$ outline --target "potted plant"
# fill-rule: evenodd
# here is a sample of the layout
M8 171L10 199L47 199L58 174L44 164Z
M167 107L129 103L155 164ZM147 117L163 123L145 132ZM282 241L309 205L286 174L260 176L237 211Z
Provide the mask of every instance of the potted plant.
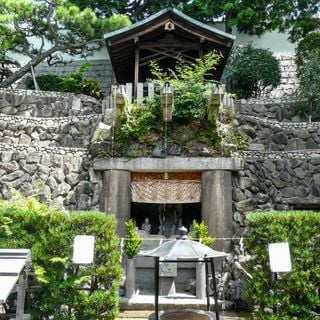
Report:
M126 222L127 233L126 231L126 237L124 243L124 250L128 259L127 258L126 279L126 296L131 299L135 293L135 262L134 257L139 251L141 245L142 239L137 231L136 224L135 220L131 219Z

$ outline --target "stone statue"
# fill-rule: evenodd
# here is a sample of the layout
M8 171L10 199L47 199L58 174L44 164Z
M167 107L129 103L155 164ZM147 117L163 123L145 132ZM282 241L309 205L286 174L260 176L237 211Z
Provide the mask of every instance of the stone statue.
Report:
M173 235L177 233L178 221L178 214L176 209L174 205L170 204L166 204L168 205L159 206L159 224L160 222L159 229L159 234L166 236L168 238Z
M151 230L151 225L149 221L149 218L145 218L144 222L141 227L142 230L149 234L150 234Z

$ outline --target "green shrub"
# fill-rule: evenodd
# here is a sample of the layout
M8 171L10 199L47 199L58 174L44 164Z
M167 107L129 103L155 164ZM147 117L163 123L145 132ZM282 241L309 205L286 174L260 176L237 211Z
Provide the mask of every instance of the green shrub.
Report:
M255 48L250 44L238 47L233 50L226 69L227 80L235 84L234 93L236 93L239 98L244 98L257 97L268 93L279 85L281 76L279 64L278 60L273 56L272 52L266 49Z
M96 81L91 79L83 79L81 82L81 93L86 95L91 96L97 99L102 99L104 95L103 94L100 84Z
M199 223L198 224L196 220L193 220L193 224L194 232L191 238L191 240L196 240L200 242L205 245L209 246L215 242L215 238L209 235L207 226L205 224L203 220Z
M206 115L210 88L206 80L211 74L210 72L215 69L222 55L212 51L200 59L196 59L195 63L189 65L181 62L176 65L174 69L169 70L171 76L164 76L163 70L154 62L151 63L151 73L153 77L151 81L159 84L162 86L166 83L170 83L174 89L174 105L173 120L182 123L189 123L194 120L203 119Z
M320 32L314 32L307 34L298 44L295 53L296 63L298 68L299 74L301 66L303 66L307 56L309 56L313 50L320 50Z
M84 63L79 69L79 70L73 73L66 77L62 77L54 75L41 75L36 77L36 80L39 86L40 90L47 91L65 92L69 92L77 94L84 94L99 99L103 99L103 93L100 84L96 80L88 79L84 79L83 75L90 67L90 63ZM28 77L26 80L26 85L27 89L35 89L32 77Z
M129 259L133 259L135 256L139 251L142 241L142 239L136 230L136 224L135 220L131 219L126 222L127 231L126 234L126 238L124 244L124 250L126 254Z
M250 229L249 235L245 238L245 247L252 258L247 264L246 269L254 277L245 289L245 296L250 305L255 308L255 316L259 319L270 319L287 320L292 319L307 320L315 319L313 312L320 313L320 298L319 294L320 286L320 239L319 235L320 231L320 216L318 212L304 211L293 211L291 212L279 212L251 213L247 215L247 223ZM293 269L291 273L280 273L277 281L271 274L269 265L268 248L268 243L280 242L284 242L288 241L290 248L292 264ZM270 313L276 306L278 313L274 314Z
M98 212L77 212L67 213L50 209L45 205L40 203L33 197L26 199L21 197L12 202L6 201L0 202L0 248L31 248L33 264L38 282L41 286L41 290L32 290L30 294L31 304L30 311L33 315L33 319L84 319L104 319L108 320L115 319L118 313L118 288L121 275L119 241L115 234L115 218ZM95 260L92 266L73 266L71 262L73 240L75 235L95 235Z

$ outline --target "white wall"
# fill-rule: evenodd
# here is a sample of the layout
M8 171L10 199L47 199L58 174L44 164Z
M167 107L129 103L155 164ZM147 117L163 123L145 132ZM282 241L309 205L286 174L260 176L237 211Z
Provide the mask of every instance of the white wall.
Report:
M234 45L244 44L252 41L254 46L259 48L268 49L275 53L277 55L286 54L290 55L294 53L295 47L296 45L289 42L287 33L280 33L276 31L266 33L260 37L256 36L251 36L244 33L239 33L235 27L232 32L236 37L236 41L235 39ZM214 24L214 27L223 31L224 31L224 23L219 22Z

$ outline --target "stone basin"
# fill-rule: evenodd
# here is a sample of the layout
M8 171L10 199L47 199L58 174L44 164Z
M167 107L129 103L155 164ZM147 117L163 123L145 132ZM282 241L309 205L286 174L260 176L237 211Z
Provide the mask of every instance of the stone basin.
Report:
M207 311L199 310L168 310L164 311L160 311L159 314L159 320L214 320L217 318L216 317L215 313ZM148 320L154 320L155 318L155 313L153 313L149 316ZM220 320L224 320L223 319L220 315Z

